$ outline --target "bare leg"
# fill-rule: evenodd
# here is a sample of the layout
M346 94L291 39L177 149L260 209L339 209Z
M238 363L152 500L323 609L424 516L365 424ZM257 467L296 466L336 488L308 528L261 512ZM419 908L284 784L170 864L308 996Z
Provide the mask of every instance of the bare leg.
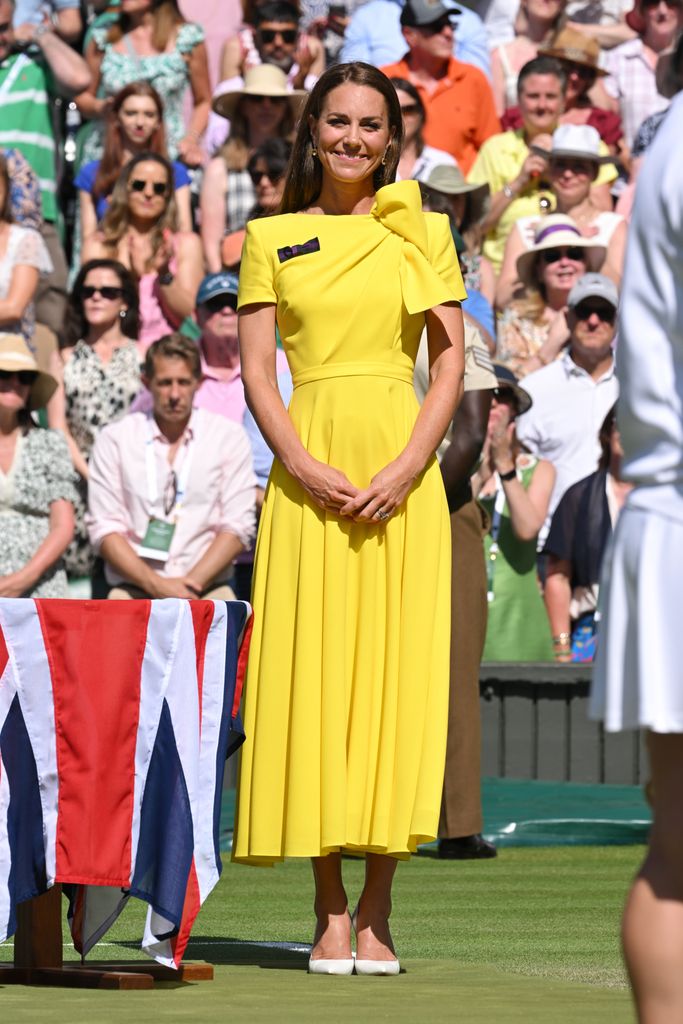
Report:
M366 858L366 871L364 887L359 900L356 919L357 943L357 958L361 960L377 960L384 961L396 959L389 927L389 917L392 909L391 892L394 875L398 861L394 858L389 856L367 853Z
M315 896L314 909L317 921L311 954L312 959L343 959L351 957L351 925L348 909L347 897L343 885L341 870L341 856L338 852L322 857L312 858L312 864L315 882Z
M683 803L681 799L681 779L683 775L683 734L650 734L648 738L653 788L654 822L647 856L628 897L623 920L623 948L641 1024L677 1024L683 1020Z

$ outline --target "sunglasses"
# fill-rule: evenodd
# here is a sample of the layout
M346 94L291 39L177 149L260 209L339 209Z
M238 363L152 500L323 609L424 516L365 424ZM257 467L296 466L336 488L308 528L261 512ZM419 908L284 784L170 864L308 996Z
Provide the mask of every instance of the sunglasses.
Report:
M24 370L18 371L0 370L0 381L8 381L16 377L20 384L31 386L37 378L38 374L34 371Z
M594 172L594 166L591 161L561 157L551 158L550 162L551 172L559 173L563 173L568 170L574 175L585 177L591 176Z
M419 26L420 31L427 36L433 36L442 33L445 28L454 28L450 18L451 17L444 17L428 25L423 26Z
M600 320L611 325L614 324L616 317L616 311L612 306L597 305L587 302L583 302L574 307L573 311L579 320L587 320L594 314L598 316Z
M497 387L492 390L492 396L498 403L508 403L516 406L516 397L514 391L508 387Z
M542 250L539 254L541 261L548 265L555 263L566 257L571 260L578 261L585 261L585 251L583 247L575 246L568 246Z
M236 308L236 296L223 294L215 296L205 301L203 305L210 314L214 314L228 307L234 312Z
M260 95L254 94L245 94L246 99L255 103L269 103L277 105L282 104L287 102L288 98L284 96Z
M156 196L162 196L166 194L168 187L167 183L155 182L150 182L140 179L134 179L129 182L129 187L131 191L142 193L144 191L148 184L152 186L153 191Z
M642 0L641 5L643 8L658 7L661 1L662 0ZM681 7L681 0L663 0L670 9L675 9Z
M260 39L267 44L273 43L279 35L283 42L290 45L296 42L298 31L297 29L273 30L275 29L261 29L259 32Z
M277 184L281 179L283 175L283 171L279 173L266 171L250 170L249 173L251 180L254 186L258 186L263 178L268 179L273 184Z
M92 299L98 293L102 298L110 301L122 297L123 291L122 287L110 286L97 286L87 285L82 287L81 292L82 299Z
M171 470L164 489L163 502L164 513L167 517L170 514L176 503L178 491L178 480L175 471Z
M411 115L416 114L420 112L420 108L417 103L414 103L401 106L401 112L403 116Z

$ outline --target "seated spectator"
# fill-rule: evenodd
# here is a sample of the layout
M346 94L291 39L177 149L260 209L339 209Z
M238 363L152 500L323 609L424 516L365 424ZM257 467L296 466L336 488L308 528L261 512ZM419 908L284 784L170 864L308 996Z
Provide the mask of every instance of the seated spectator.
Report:
M405 39L402 33L400 15L405 0L370 0L357 6L353 12L346 32L340 58L341 62L363 61L379 67L400 60L406 50ZM452 0L445 0L443 5L449 11L453 28L452 52L457 61L475 66L489 79L491 74L489 44L486 30L478 13L464 5L458 5Z
M517 17L515 37L512 41L503 44L492 52L491 62L492 70L492 84L497 114L501 118L508 108L514 107L517 102L517 80L519 72L526 63L536 57L543 46L551 41L560 26L567 0L521 0Z
M566 16L568 20L568 27L580 32L584 37L595 41L600 49L608 50L634 37L634 32L627 22L628 13L632 5L632 0L569 0L566 9Z
M0 546L0 597L68 597L66 576L61 559L73 535L74 524L73 505L74 498L73 471L66 441L58 431L39 428L33 422L30 411L44 408L57 387L57 380L40 370L21 335L0 333L0 514L2 522L2 542Z
M446 165L457 166L456 162L450 154L425 144L423 135L426 117L426 111L418 90L411 82L400 78L392 78L401 107L404 133L400 159L397 171L397 180L412 179L425 181L431 169L438 165Z
M50 22L55 32L67 43L75 46L79 41L83 28L83 24L79 0L15 0L13 24L15 28L27 24L38 26Z
M243 88L222 94L213 101L214 111L231 120L229 140L207 166L200 199L202 241L209 271L215 273L221 269L220 246L223 234L243 228L255 204L256 196L247 167L250 156L267 140L277 138L289 140L302 102L306 94L302 91L289 92L284 72L271 65L261 65L247 71Z
M618 298L618 289L610 278L589 272L580 279L569 294L567 319L570 332L569 348L560 358L525 378L523 387L532 397L533 407L517 426L517 438L532 454L552 462L556 470L556 479L549 507L549 516L539 536L541 549L544 545L551 517L561 498L570 486L596 469L601 455L598 432L607 413L617 400L618 384L614 371L613 346Z
M256 202L249 216L249 220L275 214L279 208L284 189L286 171L291 152L291 143L282 139L271 139L263 143L251 156L247 167L255 192Z
M247 70L264 63L275 65L286 74L290 88L310 91L325 67L324 49L320 40L314 35L300 32L298 6L286 0L253 0L245 5L245 22L238 34L226 40L221 54L220 75L222 81L229 81L239 76L243 78Z
M464 282L469 294L472 289L480 292L492 307L495 293L495 276L490 263L482 254L483 235L481 225L488 208L489 196L489 186L467 183L459 169L455 167L442 165L433 167L424 182L428 194L437 193L447 198L454 224L465 243L464 251L459 256Z
M619 114L595 105L592 95L594 88L608 73L600 66L601 54L600 47L596 40L566 25L557 33L550 44L539 49L539 55L556 58L564 68L567 78L564 102L564 111L560 119L560 124L586 124L595 128L613 156L620 156L623 148L623 131ZM518 127L518 124L507 123L506 127Z
M604 261L605 247L582 235L572 219L560 214L553 214L541 221L531 248L520 254L517 260L517 275L522 285L514 300L504 308L498 324L498 358L518 375L523 377L556 359L569 340L569 330L566 315L568 297L573 287L588 269L595 269Z
M88 461L97 436L103 428L126 413L142 385L136 344L139 327L138 290L133 276L121 263L108 259L96 259L83 264L77 276L69 299L62 340L60 379L62 384L59 405L50 404L49 425L63 431L68 441L73 463L78 475L75 505L76 521L75 536L64 561L71 576L87 578L93 571L94 557L84 520L87 502Z
M599 137L597 131L589 126L561 125L554 133L548 159L549 163L548 176L554 199L556 212L570 217L588 239L605 247L605 263L594 268L612 277L618 284L621 280L627 233L626 223L622 215L597 207L591 196L591 186L597 177L603 159L599 154ZM517 274L518 256L529 248L537 231L543 226L544 217L537 215L519 219L508 236L503 263L496 287L496 306L503 310L512 299L520 284Z
M483 248L484 255L490 260L495 272L500 273L507 238L515 222L521 217L537 215L551 210L553 200L547 184L548 162L543 153L550 150L554 131L562 114L566 77L562 67L554 58L538 57L525 65L518 78L518 102L523 126L495 136L484 143L468 176L470 182L490 185L491 203L483 226L487 233ZM591 187L592 201L601 208L612 210L610 182L616 179L617 171L606 166L601 168L597 180ZM606 147L601 143L601 155L609 155Z
M83 165L73 181L78 191L81 244L97 230L98 223L106 213L114 185L128 161L142 152L153 152L167 158L163 114L163 104L159 95L149 83L142 81L127 85L115 95L108 113L102 158ZM182 163L172 162L179 228L183 231L192 231L192 222L190 195L190 177Z
M399 16L407 51L402 59L381 69L388 77L402 78L411 82L419 92L427 114L424 132L425 141L430 145L450 153L466 175L470 169L479 149L486 140L500 131L500 124L495 112L492 92L487 78L479 69L456 60L452 55L454 33L448 8L437 0L407 0Z
M194 342L172 334L151 345L145 357L144 382L152 394L152 412L134 412L105 428L98 436L90 459L88 527L92 544L103 556L107 581L114 586L109 598L163 597L231 599L232 593L228 583L234 558L250 542L254 528L254 477L249 443L242 427L204 409L192 409L201 378L200 355Z
M603 81L604 89L613 110L621 115L626 147L631 150L637 130L647 117L666 108L671 100L658 91L656 79L656 64L658 55L673 45L683 26L683 4L678 0L636 0L636 5L628 18L630 26L638 32L637 38L623 43L605 54L604 65L609 74Z
M519 386L513 373L505 367L494 364L498 386L493 393L487 433L480 465L472 478L472 492L487 511L491 525L485 540L488 600L488 618L483 661L546 661L552 659L551 635L537 577L536 541L546 516L556 473L551 463L523 452L515 434L515 421L530 409L532 403L527 393Z
M56 144L52 117L55 98L61 96L68 98L86 88L90 80L90 74L85 61L53 32L49 23L25 24L12 28L13 0L0 0L0 90L2 94L2 146L21 151L40 181L43 222L41 233L50 255L51 270L44 280L37 297L37 318L57 334L62 324L66 302L67 266L58 231ZM16 52L17 43L21 45L23 52ZM23 48L32 44L30 53Z
M140 329L138 339L138 351L142 357L150 343L171 332L193 313L195 296L203 272L201 244L195 233L179 231L173 185L173 171L169 162L157 153L141 153L134 157L123 170L114 188L110 205L99 229L83 246L83 260L100 259L115 259L132 271L139 283Z
M620 467L623 454L616 422L616 406L612 406L603 422L599 436L602 453L597 470L568 488L555 510L544 550L547 559L544 597L552 631L555 659L559 661L592 662L595 652L596 614L601 566L605 550L627 495L633 485L620 480Z
M201 138L206 128L210 107L211 90L203 29L199 25L187 22L179 10L176 0L140 0L135 4L126 4L113 24L93 29L84 54L92 73L90 87L75 97L81 116L89 121L82 145L82 163L101 158L104 145L105 117L111 106L113 97L128 83L143 80L154 86L163 101L164 121L169 156L193 167L202 164ZM192 96L192 112L186 124L183 107L188 86Z
M13 223L11 208L11 186L7 158L0 151L0 331L22 334L29 343L33 336L35 324L34 300L40 276L51 273L52 265L48 251L39 233L32 228Z

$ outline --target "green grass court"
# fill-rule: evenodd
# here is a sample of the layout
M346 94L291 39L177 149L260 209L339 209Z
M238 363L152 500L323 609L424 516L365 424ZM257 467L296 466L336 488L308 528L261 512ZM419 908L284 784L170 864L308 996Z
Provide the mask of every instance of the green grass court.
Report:
M393 932L405 972L398 978L311 978L304 972L312 927L310 866L296 860L269 870L225 864L222 880L198 917L188 952L191 959L206 959L217 965L215 982L160 986L152 992L102 992L4 987L0 993L3 1021L82 1022L86 1024L135 1024L142 1020L214 1022L279 1022L347 1021L360 1023L424 1021L481 1024L537 1021L546 1024L617 1024L634 1020L618 949L619 920L625 892L644 851L638 846L559 846L502 848L497 859L485 862L444 862L424 855L398 867ZM135 900L91 957L95 959L137 959L145 908ZM344 863L351 901L360 891L363 863L349 859ZM0 945L0 958L11 960L12 944Z

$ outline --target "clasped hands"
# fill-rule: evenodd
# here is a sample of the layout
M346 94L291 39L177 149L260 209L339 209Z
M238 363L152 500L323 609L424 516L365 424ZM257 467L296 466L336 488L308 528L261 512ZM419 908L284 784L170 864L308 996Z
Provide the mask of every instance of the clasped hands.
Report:
M400 459L394 460L377 473L372 479L369 486L363 489L356 487L343 472L317 460L311 459L305 470L297 476L301 484L316 504L325 511L359 522L385 522L400 508L417 476Z

